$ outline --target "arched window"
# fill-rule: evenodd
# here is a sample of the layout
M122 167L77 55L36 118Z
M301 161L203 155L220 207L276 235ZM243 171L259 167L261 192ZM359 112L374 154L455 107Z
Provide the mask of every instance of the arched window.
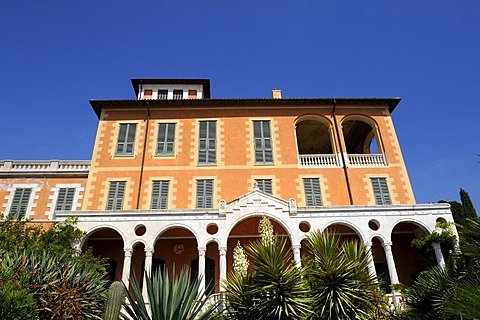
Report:
M300 155L313 154L333 154L334 151L331 139L331 132L330 127L326 124L320 121L316 120L303 120L298 123L296 127L297 141L299 153Z
M361 120L355 119L353 120L347 120L342 123L342 127L346 148L347 153L352 154L378 154L382 153L381 150L375 130L370 124Z

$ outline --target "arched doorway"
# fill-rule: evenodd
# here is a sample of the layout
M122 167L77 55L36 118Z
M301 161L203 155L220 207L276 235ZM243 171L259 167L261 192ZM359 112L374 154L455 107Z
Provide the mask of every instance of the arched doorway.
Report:
M411 285L421 271L436 264L433 248L430 253L428 247L425 252L423 252L412 245L412 241L419 238L428 233L424 228L412 222L400 222L393 228L391 236L392 242L392 251L398 276L399 282L409 286Z
M231 231L228 237L227 248L227 273L232 272L233 268L233 253L234 249L238 242L245 248L248 244L260 239L259 230L258 232L260 220L263 218L260 216L254 216L241 221L236 224ZM288 248L292 255L293 260L293 253L291 249L292 247L291 240L288 233L285 228L276 221L270 218L274 231L275 235L279 237L287 237L287 241L286 248Z
M124 258L124 244L122 236L116 231L110 228L102 228L88 235L83 244L82 251L91 250L93 255L96 257L105 258L107 261L107 277L109 281L118 281L122 280L122 274Z
M198 246L196 236L189 230L182 227L173 227L166 230L157 237L152 258L152 270L165 268L170 274L174 267L175 269L175 273L178 274L183 267L191 267L192 262L194 259L198 259Z

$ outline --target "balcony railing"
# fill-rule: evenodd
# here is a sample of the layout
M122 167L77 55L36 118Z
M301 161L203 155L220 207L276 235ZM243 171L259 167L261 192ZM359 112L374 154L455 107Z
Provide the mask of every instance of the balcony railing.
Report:
M0 174L8 174L12 173L17 174L26 174L30 175L41 174L88 174L90 166L90 161L85 161L81 160L75 161L62 161L58 160L42 161L17 161L5 160L0 162Z
M387 162L385 156L382 154L348 154L348 166L353 167L376 167L387 166Z
M299 155L299 164L300 168L312 168L333 167L339 167L340 163L336 154L308 154L306 155Z

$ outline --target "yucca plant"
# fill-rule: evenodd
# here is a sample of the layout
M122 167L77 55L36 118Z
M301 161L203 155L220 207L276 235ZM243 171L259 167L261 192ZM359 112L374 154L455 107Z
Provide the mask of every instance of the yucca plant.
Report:
M308 291L300 271L293 260L292 254L287 247L287 239L274 236L272 225L268 219L264 218L260 223L259 228L261 239L246 246L246 251L251 263L235 263L235 272L231 273L224 284L227 311L226 318L231 319L243 320L250 319L305 319L310 312ZM237 270L238 265L249 266L249 270ZM243 254L239 253L236 257L243 261Z
M350 241L343 242L339 236L327 232L313 231L307 240L307 244L313 256L304 259L305 269L304 275L308 283L313 300L312 306L313 312L309 319L371 319L372 312L376 307L376 301L375 296L378 284L369 274L368 267L370 257L358 242Z
M132 288L131 292L126 288L128 303L124 303L125 314L121 314L122 319L151 320L195 320L213 319L218 315L216 314L217 308L216 304L207 304L207 298L203 293L199 293L199 289L200 283L199 279L191 279L188 269L183 268L177 277L173 269L170 277L167 272L155 272L152 276L146 275L145 278L148 302L143 297L141 287L136 279L130 282Z

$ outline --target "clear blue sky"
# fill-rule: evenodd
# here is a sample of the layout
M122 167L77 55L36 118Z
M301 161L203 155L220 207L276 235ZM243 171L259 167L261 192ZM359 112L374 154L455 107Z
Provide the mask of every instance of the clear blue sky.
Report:
M88 99L114 99L135 98L129 80L133 77L173 78L211 78L212 97L268 97L272 88L281 88L285 97L403 97L402 102L392 114L417 200L421 203L458 199L459 187L467 189L480 212L480 158L473 153L480 153L480 0L326 1L219 1L137 1L3 0L0 4L0 76L2 143L0 159L90 159L98 119L88 104Z

